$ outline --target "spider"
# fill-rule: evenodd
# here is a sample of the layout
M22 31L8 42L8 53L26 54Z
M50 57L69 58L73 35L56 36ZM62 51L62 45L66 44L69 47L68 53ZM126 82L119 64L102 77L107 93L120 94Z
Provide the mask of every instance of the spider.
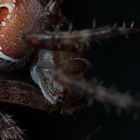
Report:
M60 7L62 0L45 0L47 1L39 0L0 0L0 70L2 74L0 84L1 85L0 98L1 103L13 104L25 106L42 110L59 111L62 113L72 113L90 104L93 99L102 102L108 102L116 106L123 108L128 108L135 109L140 107L139 102L134 102L130 96L122 95L115 91L107 89L95 83L94 84L88 83L84 76L89 64L86 59L82 57L84 52L89 49L89 42L92 41L97 43L101 43L101 41L112 37L136 35L140 33L140 29L133 28L133 22L130 28L111 26L113 27L108 26L99 28L95 28L78 31L73 31L67 20L62 13ZM2 125L0 131L0 136L2 140L11 139L23 139L23 133L9 116L1 113L0 116L0 120ZM28 68L28 62L30 65L30 74L32 79L39 88L33 86L25 80L19 78L15 79L11 77L11 71L17 72L17 70L27 66Z

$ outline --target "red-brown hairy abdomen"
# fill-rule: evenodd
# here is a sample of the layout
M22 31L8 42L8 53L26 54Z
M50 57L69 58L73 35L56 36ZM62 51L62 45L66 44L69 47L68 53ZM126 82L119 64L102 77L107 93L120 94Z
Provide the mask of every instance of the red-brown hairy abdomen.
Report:
M23 36L23 35L36 30L37 29L39 29L39 21L42 15L42 7L40 3L36 0L0 0L0 58L4 57L2 56L7 56L4 58L10 61L10 58L16 59L21 59L28 54L28 51L24 45Z

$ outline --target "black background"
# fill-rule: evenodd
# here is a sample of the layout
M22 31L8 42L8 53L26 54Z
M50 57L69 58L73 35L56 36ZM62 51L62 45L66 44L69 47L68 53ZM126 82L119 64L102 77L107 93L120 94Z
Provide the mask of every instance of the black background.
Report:
M97 46L92 45L93 50L92 53L88 53L88 57L93 65L93 72L95 76L102 80L103 79L107 80L108 82L113 83L118 85L119 83L119 87L129 89L127 88L131 88L134 90L139 90L139 78L140 80L139 73L140 68L139 65L139 50L140 52L139 45L139 37L133 37L133 38L118 40L106 40L103 44L102 46ZM68 1L68 0L64 2L63 10L64 9L65 14L74 25L74 28L78 29L82 29L91 28L92 26L92 22L95 18L98 27L108 25L112 25L116 23L119 25L117 26L122 26L123 22L126 22L126 27L129 27L132 21L136 22L135 23L135 27L140 27L140 10L138 6L140 1L136 0L112 0L114 1L108 0L105 1L101 0L85 0L87 1L82 0L78 0L75 2L74 0Z
M103 105L99 103L95 103L95 104L91 110L84 111L74 117L72 116L63 116L59 114L50 114L46 112L37 111L29 109L17 108L12 109L8 109L9 114L16 114L12 117L18 121L19 126L24 129L28 137L32 140L52 140L56 139L65 140L83 140L88 134L96 132L99 127L101 129L94 135L92 139L97 140L101 140L105 139L112 140L136 140L140 139L140 119L134 120L133 117L136 113L132 112L123 111L119 117L116 113L117 112L116 108L110 107L111 112L109 113L106 112ZM106 40L101 46L97 45L91 45L92 49L86 53L86 56L92 64L91 77L96 77L99 81L103 81L107 86L116 85L120 91L124 92L125 91L130 90L132 95L140 92L140 50L140 41L138 36L133 38L127 39ZM140 7L139 9L140 2L137 0L65 0L62 6L63 12L66 17L73 23L75 29L83 29L92 27L92 20L95 19L97 20L97 26L112 25L117 22L119 27L123 25L121 24L125 21L127 26L129 27L132 21L135 21L135 26L140 28Z

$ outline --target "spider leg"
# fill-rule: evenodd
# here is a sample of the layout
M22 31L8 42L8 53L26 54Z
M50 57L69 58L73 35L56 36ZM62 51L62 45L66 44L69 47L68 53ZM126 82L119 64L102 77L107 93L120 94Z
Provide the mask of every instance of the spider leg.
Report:
M40 93L39 95L39 90L38 90L29 84L27 84L17 81L4 80L0 80L0 104L10 104L23 106L32 108L34 109L45 110L49 109L46 107L48 107L44 100L44 98Z
M19 128L14 120L8 115L4 113L1 113L0 111L0 139L3 140L24 140L25 137L23 131Z
M121 108L129 111L139 111L140 109L140 101L138 101L136 97L130 95L126 92L127 93L122 93L112 88L107 88L103 86L95 81L90 82L90 83L86 81L80 81L76 79L75 79L70 75L66 75L61 68L60 68L53 70L53 75L54 79L64 86L68 87L72 87L75 91L72 91L76 94L80 94L79 93L83 96L87 97L87 105L92 106L93 101L95 100L105 105L109 104L114 106L118 108L120 113ZM84 94L81 94L81 92L79 92L77 93L77 91L83 91ZM89 105L88 103L89 100Z
M28 47L35 46L33 47L39 48L41 47L48 50L58 50L62 51L62 50L66 51L79 52L83 52L89 48L87 44L91 41L94 42L99 43L103 40L109 39L115 37L125 36L138 35L140 34L140 29L136 28L124 28L108 27L104 27L102 28L91 29L87 30L76 31L52 32L47 32L43 34L30 34L25 36L25 41Z

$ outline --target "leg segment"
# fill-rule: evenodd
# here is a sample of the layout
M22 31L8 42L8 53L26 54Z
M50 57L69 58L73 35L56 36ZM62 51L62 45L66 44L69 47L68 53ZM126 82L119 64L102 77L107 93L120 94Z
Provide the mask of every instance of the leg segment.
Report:
M96 81L92 81L92 83L90 83L86 81L81 81L74 78L70 75L66 75L61 68L56 69L53 71L53 75L54 79L58 81L59 83L65 85L63 86L70 87L73 91L73 93L78 94L79 94L80 92L81 96L85 96L89 102L90 104L88 105L92 106L92 102L95 100L105 105L108 104L112 105L118 108L119 109L124 109L130 111L138 111L139 113L140 107L140 102L137 98L130 95L126 93L121 93L112 88L106 88L102 86L103 85L97 83ZM84 94L81 94L80 90L81 92L82 90ZM79 92L77 93L78 90Z
M47 110L47 104L46 104L44 99L42 95L40 95L38 90L32 86L31 85L16 81L4 80L0 80L0 102L1 104L5 104L9 103L7 104L19 105L32 108L37 109L43 110Z
M103 39L104 40L114 37L124 36L139 35L140 33L140 29L132 28L123 28L109 27L105 27L103 28L99 28L88 30L77 31L67 32L55 32L53 33L47 32L44 34L34 34L26 35L25 37L25 41L27 45L27 47L29 47L33 46L39 48L41 47L48 50L60 50L76 52L83 52L88 49L88 46L86 44L91 41L94 42L100 43Z
M14 120L12 120L12 118L8 115L4 113L1 113L0 111L0 139L3 140L24 140L24 134L22 130L17 126Z

